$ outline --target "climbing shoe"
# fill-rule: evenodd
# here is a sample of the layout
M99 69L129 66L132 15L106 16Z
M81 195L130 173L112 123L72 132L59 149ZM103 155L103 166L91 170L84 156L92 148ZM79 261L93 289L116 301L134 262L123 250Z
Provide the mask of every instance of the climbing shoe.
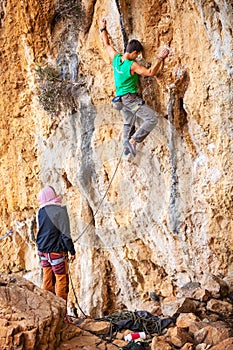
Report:
M128 141L126 141L124 145L125 147L124 154L127 155L128 155L130 152L132 156L133 155L134 158L136 155L136 143L133 144Z
M126 145L124 145L124 155L126 155L126 156L130 154L130 150L128 146Z

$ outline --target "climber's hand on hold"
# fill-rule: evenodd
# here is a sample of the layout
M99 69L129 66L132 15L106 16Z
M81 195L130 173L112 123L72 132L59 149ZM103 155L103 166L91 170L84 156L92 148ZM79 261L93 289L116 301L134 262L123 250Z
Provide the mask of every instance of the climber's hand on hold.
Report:
M159 60L163 60L167 57L169 53L169 49L167 48L165 48L161 50L157 57Z
M102 40L107 52L109 55L112 60L117 53L118 53L115 49L111 44L109 38L106 26L107 22L105 17L103 17L100 22L101 26L100 31Z

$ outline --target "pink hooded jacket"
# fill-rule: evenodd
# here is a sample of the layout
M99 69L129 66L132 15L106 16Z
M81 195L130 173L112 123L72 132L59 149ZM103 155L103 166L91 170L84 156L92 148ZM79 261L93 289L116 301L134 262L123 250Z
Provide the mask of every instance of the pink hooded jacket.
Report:
M61 205L62 199L61 201L61 197L57 196L57 195L54 189L50 186L47 186L41 190L38 195L38 199L40 204L40 207L42 207L46 205L50 205L53 204L57 205Z

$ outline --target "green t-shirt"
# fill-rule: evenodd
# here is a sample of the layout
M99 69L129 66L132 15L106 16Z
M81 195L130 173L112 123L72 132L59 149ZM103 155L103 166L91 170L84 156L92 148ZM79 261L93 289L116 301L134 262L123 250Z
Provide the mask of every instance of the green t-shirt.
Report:
M137 91L138 78L138 74L131 75L130 72L131 65L132 65L134 61L132 60L127 60L121 61L122 55L118 53L114 56L112 64L113 65L114 73L114 79L116 90L116 96L120 96L124 95L128 93L136 93Z

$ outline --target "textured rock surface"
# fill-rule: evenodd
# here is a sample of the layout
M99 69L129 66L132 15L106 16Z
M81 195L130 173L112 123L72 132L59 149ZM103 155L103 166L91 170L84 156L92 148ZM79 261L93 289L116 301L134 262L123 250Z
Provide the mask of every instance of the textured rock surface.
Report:
M225 316L223 312L225 308L224 300L218 299L219 305L218 313L215 314L215 310L208 310L208 301L195 300L200 307L193 313L187 313L178 311L172 323L168 324L163 315L159 317L161 323L157 323L158 319L153 316L153 320L144 314L133 313L133 322L129 322L132 316L129 312L125 313L119 312L111 315L112 322L110 323L109 316L95 320L89 317L85 318L69 317L73 324L63 322L66 309L64 300L54 296L51 292L44 291L25 279L16 275L0 275L0 301L1 305L0 320L0 348L4 350L23 349L28 350L32 349L45 350L83 349L90 350L99 349L112 350L126 345L125 336L132 333L136 324L141 326L138 331L147 330L146 341L148 345L146 349L165 350L180 348L184 350L192 350L215 349L217 345L221 349L232 349L233 322L232 315ZM119 322L125 322L127 317L128 323L123 330ZM120 327L117 333L114 328L116 323ZM215 322L211 321L214 314ZM178 301L174 299L174 305Z
M162 115L166 115L169 98L168 85L175 83L174 129L166 119L160 119L158 125L145 142L138 147L138 153L135 159L122 158L115 178L101 206L99 205L109 185L122 150L122 117L113 110L110 103L114 90L111 65L99 37L99 21L103 14L107 16L109 32L117 50L124 50L116 1L82 0L82 12L70 1L28 1L0 0L1 16L0 36L1 42L1 120L0 211L2 235L12 226L14 233L1 242L1 271L21 272L39 285L40 278L34 241L35 229L35 213L38 208L36 196L41 185L52 184L64 197L69 209L73 236L76 240L89 222L90 224L76 245L79 258L71 270L77 290L87 313L98 315L119 308L141 308L147 305L150 291L154 291L164 297L172 295L177 288L205 273L229 275L232 270L232 114L232 1L191 1L119 1L125 31L129 38L135 37L142 41L145 47L144 61L151 63L155 60L158 46L170 45L172 49L163 70L157 78L140 80L145 100ZM39 105L36 67L50 64L58 70L63 83L54 86L51 97L46 96L47 109L55 111L52 116Z
M18 349L24 349L31 350L35 349L42 350L50 350L55 349L60 342L63 319L66 313L66 308L65 303L61 298L57 298L49 292L43 291L30 282L16 275L1 275L0 280L0 301L1 305L0 318L0 348L5 350Z

